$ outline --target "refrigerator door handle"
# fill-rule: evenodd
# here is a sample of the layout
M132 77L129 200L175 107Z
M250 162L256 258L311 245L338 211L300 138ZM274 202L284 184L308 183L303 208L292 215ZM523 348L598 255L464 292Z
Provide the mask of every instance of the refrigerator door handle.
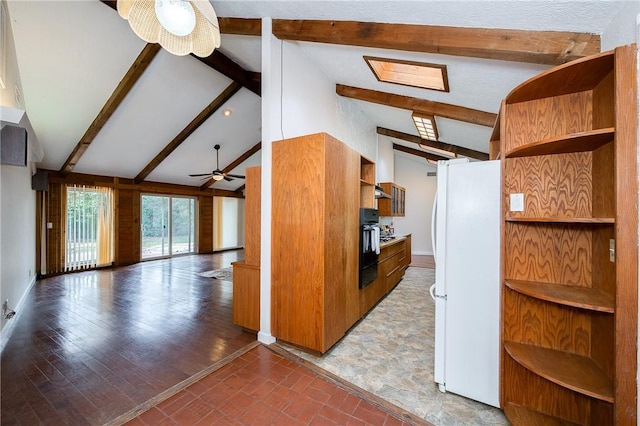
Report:
M446 300L448 296L444 295L438 295L435 293L436 289L436 283L435 283L431 285L429 291L431 296L434 301L438 300L436 299L438 298Z
M436 255L436 234L435 236L436 228L436 219L437 203L438 195L436 190L432 211L431 232L431 238L433 255L435 261Z

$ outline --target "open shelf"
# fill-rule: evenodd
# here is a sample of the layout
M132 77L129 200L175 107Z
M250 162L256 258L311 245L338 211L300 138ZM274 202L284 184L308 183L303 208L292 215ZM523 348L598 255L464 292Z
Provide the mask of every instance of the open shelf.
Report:
M504 218L508 222L519 222L542 223L565 223L569 224L573 223L582 224L615 224L615 218L611 217L592 218L586 217L512 217L508 216Z
M586 91L592 89L609 74L614 67L614 51L609 51L573 61L551 69L523 83L517 87L506 97L505 102L511 104L549 97L559 96L571 93Z
M615 301L613 297L600 292L592 288L529 281L519 280L512 280L506 279L504 285L517 292L532 297L568 306L595 311L607 313L614 313Z
M508 354L518 363L532 372L550 381L573 391L610 403L614 403L613 388L613 379L607 376L605 372L589 357L527 344L505 341L504 347Z
M504 407L504 411L506 416L511 423L516 426L520 425L533 426L578 426L578 424L543 413L532 410L513 403L507 403Z
M559 154L579 152L592 151L614 140L615 128L608 128L598 129L584 132L568 134L561 137L552 138L523 145L505 153L505 158L512 158L528 156Z

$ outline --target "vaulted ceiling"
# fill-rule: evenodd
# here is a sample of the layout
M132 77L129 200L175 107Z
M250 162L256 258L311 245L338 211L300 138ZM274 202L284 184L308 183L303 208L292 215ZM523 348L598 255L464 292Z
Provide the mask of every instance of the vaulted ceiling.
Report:
M415 108L435 114L440 142L432 145L474 158L487 159L491 129L501 101L516 85L554 65L599 51L601 34L625 2L487 1L212 1L223 31L222 45L210 58L178 57L140 40L117 14L114 1L7 1L22 84L21 100L45 154L39 167L64 172L76 172L206 187L214 183L187 176L216 169L215 144L220 144L220 169L242 175L247 166L260 164L261 120L260 76L261 66L260 17L273 17L273 33L280 39L297 43L336 85L336 93L353 101L377 127L379 138L391 138L397 151L427 158L436 155L418 146L418 134L410 115ZM377 81L362 56L441 64L447 67L450 92L442 92ZM236 190L245 183L242 179L215 182L214 188Z

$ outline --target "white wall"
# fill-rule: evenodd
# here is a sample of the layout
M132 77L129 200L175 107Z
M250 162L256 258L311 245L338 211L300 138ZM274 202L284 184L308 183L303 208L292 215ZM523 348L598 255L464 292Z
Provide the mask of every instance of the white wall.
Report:
M321 132L326 132L375 162L377 151L377 137L375 125L367 119L355 102L338 96L335 92L335 82L329 79L321 70L319 66L308 57L298 43L278 40L271 34L272 23L270 18L263 18L262 23L262 158L261 211L261 285L260 289L261 307L259 340L265 343L274 341L270 328L271 254L271 176L272 152L271 145L274 141Z
M276 132L271 135L276 139L283 139L321 132L325 132L337 138L366 157L374 161L377 153L377 136L374 125L363 113L354 101L338 96L335 92L335 82L331 80L321 71L320 66L308 57L298 43L278 40L272 45L274 59L279 59L282 66L282 72L280 79L281 93L276 93L281 106L274 111L282 110L281 122L275 124ZM272 105L274 101L267 101Z
M35 233L35 215L36 211L35 194L31 189L31 167L0 165L0 304L8 299L10 307L20 313L21 303L31 286L35 281L36 256ZM3 52L5 63L2 78L5 85L4 89L0 88L1 119L7 120L7 116L18 117L19 122L14 124L27 125L29 132L29 163L34 157L34 152L39 153L40 147L28 121L17 108L23 107L14 96L16 86L21 90L15 50L11 32L8 27L5 33L7 39L3 41L7 51ZM4 346L12 325L17 321L17 315L10 320L6 320L0 315L0 349ZM3 26L9 23L8 16L3 15L5 19Z
M381 136L378 135L378 139L376 169L376 182L394 182L394 172L395 168L394 159L393 143L390 138Z
M436 188L436 177L428 177L426 173L436 171L435 166L431 165L421 158L401 153L395 153L395 176L393 181L406 189L405 206L405 217L395 217L392 219L396 234L412 233L412 253L420 255L433 255L431 240L431 217Z

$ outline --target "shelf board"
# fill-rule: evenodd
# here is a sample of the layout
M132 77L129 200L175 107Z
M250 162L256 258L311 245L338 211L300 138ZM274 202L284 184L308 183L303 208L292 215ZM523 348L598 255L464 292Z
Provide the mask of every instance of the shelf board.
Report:
M614 140L615 128L604 128L589 131L570 134L560 137L552 138L523 145L505 153L505 158L512 158L530 156L558 154L579 152L592 151Z
M522 83L509 93L505 99L506 104L511 104L545 98L564 95L593 89L601 81L614 69L614 50L572 61L546 71Z
M531 426L578 426L578 424L543 413L515 404L507 402L504 407L505 414L510 423L516 426L522 425Z
M363 179L360 179L360 182L362 186L374 186L374 183L367 181Z
M592 288L528 281L506 279L504 285L517 292L535 298L568 306L600 312L609 313L614 313L615 301L613 297L600 292Z
M615 218L611 217L592 218L588 217L514 217L508 216L504 219L508 222L519 222L542 223L567 223L590 224L615 224Z
M614 403L613 388L613 379L607 376L605 372L589 357L527 344L505 341L504 347L508 354L517 362L532 372L554 383L579 393L610 403Z

